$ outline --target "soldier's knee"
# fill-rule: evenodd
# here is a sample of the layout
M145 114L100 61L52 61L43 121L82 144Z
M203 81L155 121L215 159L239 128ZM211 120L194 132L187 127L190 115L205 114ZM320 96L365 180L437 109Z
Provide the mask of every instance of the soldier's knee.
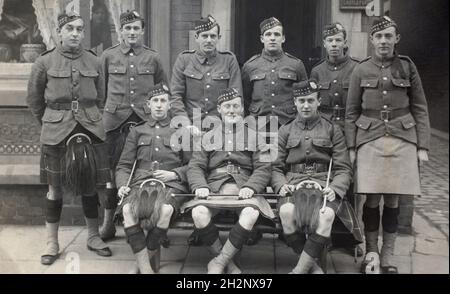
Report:
M161 208L161 218L170 218L172 215L174 211L174 208L169 204L163 204Z
M319 220L325 224L332 224L335 218L335 214L333 210L331 208L327 207L325 207L325 209L323 213L321 211L319 214Z
M280 218L284 221L288 221L294 219L295 210L295 206L291 203L286 203L280 207L279 212Z
M366 200L364 205L367 207L371 208L375 208L378 207L379 203L381 199L381 195L377 194L370 194L372 195L367 195Z
M391 195L384 195L383 199L384 201L384 206L391 208L398 208L399 196L394 194L389 194Z
M241 213L241 219L246 220L253 222L256 222L257 218L258 220L259 214L260 214L258 210L251 207L247 207L243 209Z
M197 227L200 227L205 226L209 223L211 218L211 214L208 208L204 206L198 206L192 209L192 217Z
M128 203L124 205L122 210L124 218L130 218L134 216L133 213L133 211L130 204L129 205Z
M49 191L47 194L47 198L50 200L59 200L63 198L63 192L62 187L49 186Z

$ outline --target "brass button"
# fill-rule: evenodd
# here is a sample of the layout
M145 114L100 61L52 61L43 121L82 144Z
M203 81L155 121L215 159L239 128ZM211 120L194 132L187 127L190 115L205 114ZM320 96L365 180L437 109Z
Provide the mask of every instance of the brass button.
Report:
M387 91L383 91L383 93L382 91L383 95L387 95Z

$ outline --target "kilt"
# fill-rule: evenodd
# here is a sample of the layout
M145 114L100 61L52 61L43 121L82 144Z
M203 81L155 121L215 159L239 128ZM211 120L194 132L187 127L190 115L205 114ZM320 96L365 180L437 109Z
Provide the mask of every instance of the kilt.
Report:
M170 223L172 224L173 223L180 212L180 208L183 203L189 198L186 197L171 197L164 203L170 205L173 207L174 211L172 215ZM123 212L123 208L125 204L130 203L130 199L133 197L138 197L137 193L139 193L139 187L138 185L133 187L128 195L123 201L120 206L117 207L115 214L120 216ZM184 192L180 190L173 188L168 188L169 190L168 192L172 194L183 194Z
M332 208L336 215L342 223L349 231L353 237L357 241L354 243L359 243L363 241L363 232L358 219L356 213L350 204L347 199L342 199L337 196L333 202L327 201L326 207ZM277 208L279 212L281 206L287 203L291 203L295 205L295 201L293 196L279 198Z
M376 140L367 143L359 147L357 153L357 157L356 188L355 192L362 194L390 194L421 195L419 169L416 145L405 141L401 139L390 136L391 137L381 137Z
M42 145L40 161L40 183L51 185L57 187L61 187L65 185L65 169L66 165L65 161L66 149L66 142L71 135L78 132L75 131L62 142L57 145ZM96 183L99 185L105 185L106 183L111 181L111 175L109 166L108 149L108 145L89 133L88 135L91 137L95 154L96 172Z

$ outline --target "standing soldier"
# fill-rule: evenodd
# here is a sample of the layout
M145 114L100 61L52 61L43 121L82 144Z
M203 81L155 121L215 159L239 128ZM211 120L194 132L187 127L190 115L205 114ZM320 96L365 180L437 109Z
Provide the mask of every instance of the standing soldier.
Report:
M129 131L129 127L147 118L150 111L146 103L148 91L155 84L167 81L159 56L155 51L143 45L144 19L135 11L128 11L120 14L120 25L121 43L106 50L102 56L102 64L105 75L106 105L104 113L104 123L107 134L107 141L110 147L111 166L113 173L120 157L126 137ZM114 213L117 206L117 189L114 184L107 191L105 202L105 209L103 225L100 231L102 239L106 240L114 237L116 231L113 222Z
M272 166L272 184L275 192L280 194L281 198L278 204L280 217L286 242L300 257L297 265L292 272L304 274L310 271L321 272L316 263L322 252L329 241L332 226L336 213L359 241L363 238L359 227L355 226L355 215L349 210L346 202L342 200L349 186L352 174L351 167L344 135L340 128L321 116L318 111L319 102L318 95L318 87L315 81L304 81L293 85L293 94L298 113L296 118L280 128L278 157ZM321 191L314 200L314 190L308 191L298 191L303 181L313 181L320 186L315 189ZM305 232L303 224L308 223L315 225ZM326 196L326 206L319 212L323 202ZM307 231L308 239L304 238ZM310 215L314 218L307 219ZM330 159L332 164L330 171Z
M397 268L391 264L398 225L398 198L421 194L419 172L419 164L428 160L428 153L430 138L430 128L427 104L421 81L416 67L410 58L396 54L395 47L401 39L396 23L387 16L375 20L371 29L370 38L375 55L364 60L356 66L351 78L346 110L345 132L351 161L356 161L357 170L356 181L357 193L366 194L367 198L363 210L366 241L366 254L362 269L366 273L366 266L370 271L379 272L380 260L378 242L380 215L379 203L382 195L384 200L384 206L382 215L383 237L381 252L381 269L383 273L397 273Z
M242 98L237 89L226 89L219 95L217 108L223 121L218 127L210 131L213 135L213 142L211 146L203 144L202 151L194 152L189 165L188 179L191 189L196 195L196 199L186 202L182 209L192 209L192 216L195 227L193 235L196 244L210 246L211 251L217 256L208 263L208 273L218 274L223 273L225 268L231 273L240 273L240 269L233 263L233 258L251 236L252 229L260 215L270 219L275 217L267 200L254 194L263 192L270 181L271 164L268 150L264 148L264 144L255 131L248 128L244 123ZM239 221L231 229L227 242L222 246L220 241L218 228L212 223L212 217L222 209L238 210L239 214ZM228 195L236 195L240 199L223 198L219 196L209 196L211 192Z
M345 109L347 95L351 74L358 61L348 55L347 38L347 34L345 28L339 23L335 23L325 26L323 32L323 44L327 52L327 57L312 69L311 78L318 82L320 103L319 110L324 116L338 126L344 131ZM354 244L354 240L351 234L332 234L332 242L334 246L343 246L346 248L351 249ZM353 191L353 185L350 185L346 197L351 203L355 203ZM346 230L338 220L334 225L335 229ZM358 251L361 256L362 252Z
M154 269L150 267L149 259L156 253L161 244L167 246L167 233L170 221L178 214L180 206L184 199L183 197L173 198L171 194L188 193L186 173L189 154L182 151L175 151L171 142L172 135L177 131L170 124L171 117L167 115L170 107L169 97L170 93L166 85L159 84L150 89L147 105L151 112L147 122L142 122L132 129L128 136L121 156L117 166L116 179L119 189L118 193L120 197L125 197L122 208L125 232L129 244L136 257L140 273L153 273ZM149 178L164 184L165 188L160 187L156 190L143 190L139 188L142 183ZM143 229L148 230L147 238Z
M245 63L242 70L245 104L245 111L249 111L249 114L256 117L273 115L278 117L279 126L296 117L296 108L292 99L292 84L307 79L307 74L303 62L295 57L283 51L283 45L285 41L284 29L280 21L272 17L261 22L260 27L261 34L260 39L264 46L262 53L254 56Z
M63 201L63 192L64 180L74 195L80 195L88 231L87 248L102 256L111 256L111 251L100 238L98 228L98 196L95 184L105 184L110 181L110 172L106 153L107 147L104 141L106 137L104 130L100 110L104 105L103 75L100 62L93 52L84 50L81 44L84 37L84 22L78 14L72 12L58 15L58 32L61 42L57 47L44 53L36 60L29 80L27 102L32 113L42 125L41 138L42 147L41 160L41 182L50 185L46 200L47 250L41 258L41 264L51 265L59 256L58 230Z
M198 45L198 50L184 51L179 55L174 65L172 74L171 85L173 103L172 104L173 110L176 115L187 115L191 121L202 119L206 116L219 115L217 111L217 98L221 90L229 88L235 88L242 94L242 84L240 71L238 63L234 54L228 51L218 51L216 47L221 37L220 32L220 26L210 14L207 18L202 18L195 23L195 40ZM201 110L201 117L198 116ZM199 113L194 113L195 109Z

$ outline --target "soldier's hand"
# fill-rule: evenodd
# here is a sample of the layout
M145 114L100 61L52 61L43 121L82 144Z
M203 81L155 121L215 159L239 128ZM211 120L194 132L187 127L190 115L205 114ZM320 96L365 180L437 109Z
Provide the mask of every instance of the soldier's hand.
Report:
M286 184L284 185L283 185L279 192L280 196L285 197L289 194L292 195L292 194L295 190L295 185L290 185Z
M240 189L239 194L239 198L243 199L247 199L251 198L254 194L255 193L253 189L247 187L243 187L245 188Z
M208 197L209 195L209 189L207 188L200 188L195 190L195 194L197 198L204 199Z
M201 129L200 131L196 126L191 125L186 127L190 132L191 135L195 137L198 137L202 135Z
M331 202L335 200L336 196L335 192L329 187L326 188L322 190L324 197L327 197L327 201Z
M352 166L353 166L356 159L356 151L354 149L350 149L349 152L350 162Z
M122 198L128 195L131 190L131 188L124 186L123 186L119 188L118 192L118 196Z
M174 172L162 170L157 170L153 172L153 177L156 179L161 181L165 183L166 182L173 181L178 179L178 175Z
M425 162L429 160L428 155L428 151L424 149L419 149L417 153L418 157L419 163L421 163Z

